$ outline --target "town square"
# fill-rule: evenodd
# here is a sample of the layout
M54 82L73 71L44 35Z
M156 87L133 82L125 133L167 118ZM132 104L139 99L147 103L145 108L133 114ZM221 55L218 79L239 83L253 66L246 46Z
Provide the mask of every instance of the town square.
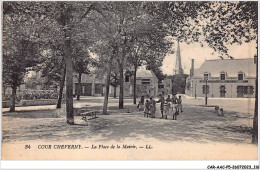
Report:
M5 1L3 5L2 82L2 159L7 160L170 160L258 160L258 64L257 45L258 6L257 2L183 2L179 1L155 2L132 2L84 1L80 2L32 1L11 2Z

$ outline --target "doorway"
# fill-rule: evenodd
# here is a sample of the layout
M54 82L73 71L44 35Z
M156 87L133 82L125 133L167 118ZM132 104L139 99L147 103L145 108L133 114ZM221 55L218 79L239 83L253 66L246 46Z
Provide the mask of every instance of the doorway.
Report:
M237 97L244 97L244 87L242 86L237 86Z
M220 97L224 97L225 98L226 89L225 91L226 87L222 85L221 87L220 85Z

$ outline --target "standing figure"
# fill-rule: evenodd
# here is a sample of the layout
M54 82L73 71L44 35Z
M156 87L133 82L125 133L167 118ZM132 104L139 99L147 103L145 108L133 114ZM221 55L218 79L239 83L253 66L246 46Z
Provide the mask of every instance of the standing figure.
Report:
M155 118L156 104L156 102L151 96L150 101L150 108L151 118Z
M171 96L169 94L168 97L164 100L168 103L172 101L173 100L169 97Z
M179 111L183 112L182 107L182 100L180 94L179 97L177 100L178 108L178 113Z
M168 116L172 113L172 109L171 105L172 107L172 102L170 101L172 101L170 97L170 95L167 95L169 96L165 99L166 105L165 112L166 118L167 120L167 116Z
M150 104L149 100L146 100L145 106L144 109L144 117L147 116L147 117L150 116Z
M162 94L159 95L159 101L158 99L157 103L160 103L160 107L162 116L163 119L164 105L164 98Z
M173 94L172 100L172 104L173 116L173 120L177 120L177 116L179 113L178 114L178 109L177 100L178 100L175 94Z
M144 107L144 96L142 96L139 102L137 108L138 106L139 111L143 111Z

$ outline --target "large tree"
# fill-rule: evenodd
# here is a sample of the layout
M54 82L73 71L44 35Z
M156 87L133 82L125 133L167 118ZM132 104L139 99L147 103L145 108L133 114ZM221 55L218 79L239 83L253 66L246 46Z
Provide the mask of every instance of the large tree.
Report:
M164 58L168 51L170 51L171 45L170 41L167 38L167 33L162 26L162 22L147 12L138 20L138 24L135 25L135 30L133 34L134 37L131 46L131 50L128 54L129 57L127 59L128 63L130 63L133 68L133 72L134 80L133 82L134 86L134 92L133 101L136 105L136 75L138 67L142 65L145 65L154 72L157 77L161 80L163 79L162 72L159 67L161 66ZM144 8L145 4L144 2L143 6Z
M3 22L3 83L6 85L10 85L12 89L12 94L10 107L10 111L15 111L15 100L17 87L22 83L28 69L33 67L37 65L40 60L41 55L40 54L40 46L36 41L33 36L30 35L30 28L27 26L35 21L29 16L25 14L21 14L17 11L13 10L8 3L4 4L4 8L3 13L4 11Z
M107 48L109 52L108 51L107 55L101 54L100 57L105 61L109 59L107 63L109 65L113 64L111 62L115 60L117 63L119 75L119 84L120 88L119 99L119 108L121 109L123 108L124 90L124 72L128 63L127 62L127 56L131 49L134 38L136 27L141 22L139 22L144 13L141 6L142 2L107 2L102 4L102 8L103 10L99 13L101 14L99 18L95 18L95 23L96 27L98 27L97 31L100 37L102 37L98 39L103 43L103 46L98 46L101 48ZM107 91L105 95L105 100L104 104L103 113L106 113L107 97ZM107 70L107 80L109 84L108 77L110 80L110 75L111 69L107 69L107 67L103 68ZM109 85L106 83L107 89L109 89Z
M144 36L139 36L135 39L132 51L129 56L128 59L129 62L133 68L133 73L134 79L133 83L134 87L133 98L133 103L136 104L136 81L137 71L138 67L142 65L146 65L148 69L152 70L160 81L164 79L160 66L162 66L162 62L165 56L169 50L170 48L171 43L167 40L165 38L165 34L161 33L163 32L149 31L147 29L147 34Z
M119 77L117 63L115 63L114 61L113 66L111 70L110 84L114 89L114 93L113 95L115 99L116 97L116 91L118 90L116 90L120 83L120 79Z
M145 13L142 9L142 3L140 2L114 2L112 3L108 3L109 10L108 14L108 18L110 25L107 26L114 30L113 35L115 37L112 42L115 51L114 52L114 56L116 59L118 65L119 73L119 79L120 77L119 85L120 89L119 96L119 109L122 109L124 106L124 73L127 63L127 56L130 51L131 50L134 39L135 32L138 25L141 24L140 19L141 21Z
M44 83L47 87L52 86L56 87L59 86L59 92L58 99L57 103L56 108L61 108L61 104L62 102L64 85L65 81L66 71L65 61L63 55L62 45L58 45L58 46L53 45L49 50L50 54L49 57L47 57L41 65L42 71L42 76L44 79Z
M95 46L91 48L91 51L98 55L97 62L96 68L97 66L97 68L95 72L96 76L99 77L104 78L105 76L105 93L103 107L103 114L107 114L108 101L110 84L111 82L111 73L113 65L113 60L115 60L115 56L117 55L117 46L115 46L113 45L113 41L106 42L105 40L109 40L107 39L103 39L102 41L98 42L97 42Z
M91 31L88 26L90 25L89 23L88 16L95 11L100 10L96 7L97 3L93 2L33 2L5 2L10 4L12 11L15 11L20 14L25 14L29 15L37 21L38 23L37 27L38 31L36 36L38 40L47 43L56 43L58 42L63 45L63 52L65 61L66 69L66 102L67 124L74 124L73 107L73 75L72 52L72 44L82 39L91 39ZM31 25L27 25L25 28L36 29ZM34 30L31 31L34 33Z

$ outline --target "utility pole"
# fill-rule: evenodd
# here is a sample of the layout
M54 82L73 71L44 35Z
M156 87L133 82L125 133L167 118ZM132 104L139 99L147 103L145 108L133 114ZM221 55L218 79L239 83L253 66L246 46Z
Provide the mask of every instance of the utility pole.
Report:
M195 100L197 96L196 91L196 82L195 85Z
M206 76L206 81L205 94L206 92L205 101L205 105L207 105L207 97L208 99L207 95L207 91L208 93L207 88L207 84L208 78Z

